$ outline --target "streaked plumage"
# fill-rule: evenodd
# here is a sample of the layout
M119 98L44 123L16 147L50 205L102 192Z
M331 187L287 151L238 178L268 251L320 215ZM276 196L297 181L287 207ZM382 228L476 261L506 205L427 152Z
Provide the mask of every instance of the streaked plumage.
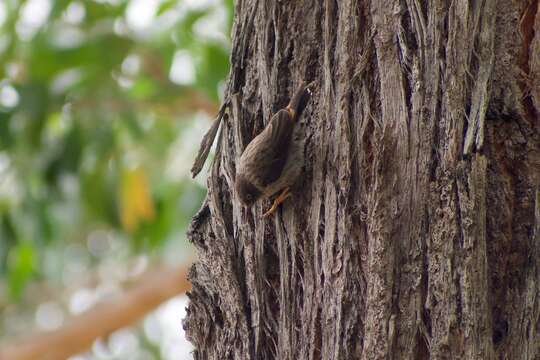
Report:
M235 187L239 198L244 205L251 206L257 199L269 197L281 190L290 187L300 174L303 164L303 143L301 135L295 133L296 124L298 120L298 112L306 94L310 93L303 83L293 97L289 105L275 114L264 130L249 143L240 158L237 168Z

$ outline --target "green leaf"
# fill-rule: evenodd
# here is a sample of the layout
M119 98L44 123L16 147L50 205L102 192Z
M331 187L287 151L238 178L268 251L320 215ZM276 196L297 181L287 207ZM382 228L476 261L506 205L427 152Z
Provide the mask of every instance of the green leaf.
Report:
M157 12L157 16L161 16L162 15L176 6L179 2L178 0L165 0L167 1L163 1L160 5Z
M218 83L227 77L229 66L229 57L225 50L220 45L216 44L210 43L200 49L198 60L196 67L196 78L197 86L207 93L213 100L218 101Z
M131 89L130 89L129 93L133 98L141 100L144 99L149 98L155 95L159 90L157 85L151 78L147 77L139 77L135 82Z
M37 267L37 258L36 251L32 245L26 241L10 249L8 263L9 263L8 276L9 293L12 300L19 300L25 287L34 274Z

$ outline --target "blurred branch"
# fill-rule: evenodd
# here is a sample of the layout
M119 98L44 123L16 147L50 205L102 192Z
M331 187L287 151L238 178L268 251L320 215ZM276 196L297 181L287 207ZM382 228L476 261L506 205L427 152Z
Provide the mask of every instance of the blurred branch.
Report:
M175 102L171 104L170 108L172 111L183 112L189 112L202 111L209 115L210 117L214 117L219 110L219 103L210 100L203 94L199 92L195 91L189 91L191 92L186 92L184 96L179 97Z
M195 91L183 91L176 100L165 104L161 102L148 100L126 101L118 98L114 98L105 100L99 99L86 98L73 101L73 110L86 110L93 111L97 108L105 109L116 112L129 111L127 110L146 111L153 109L160 115L171 117L190 114L199 111L201 111L213 118L219 110L219 104L210 100L202 93Z
M51 360L64 359L87 350L96 339L107 336L116 330L134 323L163 302L179 294L184 293L190 289L190 285L186 278L187 267L174 269L164 269L153 271L142 276L136 285L117 298L100 303L90 310L74 318L67 324L58 330L35 335L27 339L20 340L0 347L0 360Z

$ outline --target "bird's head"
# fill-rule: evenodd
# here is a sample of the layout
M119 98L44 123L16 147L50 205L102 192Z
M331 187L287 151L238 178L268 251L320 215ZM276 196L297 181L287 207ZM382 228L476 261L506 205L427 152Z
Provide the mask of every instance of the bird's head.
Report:
M237 174L235 184L235 188L238 196L243 205L248 206L246 207L251 207L255 201L259 199L262 193L259 189L248 180L247 180L245 176L241 174Z

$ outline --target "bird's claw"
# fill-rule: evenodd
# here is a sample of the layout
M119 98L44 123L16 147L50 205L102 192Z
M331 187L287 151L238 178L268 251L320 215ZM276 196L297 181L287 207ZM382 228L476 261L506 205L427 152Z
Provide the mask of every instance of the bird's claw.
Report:
M291 191L290 193L289 188L286 188L275 200L271 208L262 215L263 219L270 216L278 210L279 205L283 203L288 197L292 196Z
M263 218L265 218L269 217L277 210L278 206L274 203L271 208L262 215Z

